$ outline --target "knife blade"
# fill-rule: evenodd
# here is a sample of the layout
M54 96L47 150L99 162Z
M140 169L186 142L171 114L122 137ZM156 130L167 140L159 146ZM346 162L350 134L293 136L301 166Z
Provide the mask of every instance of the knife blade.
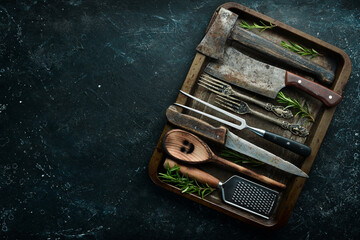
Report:
M308 178L308 175L296 166L269 152L239 137L233 133L223 126L219 127L215 127L204 121L195 117L178 112L175 106L171 105L166 111L166 115L169 122L188 131L192 132L203 137L213 141L221 145L265 163L279 169L292 174L299 176Z
M232 47L227 47L222 61L219 60L210 62L206 67L204 71L209 74L220 79L228 82L240 87L256 93L265 96L275 99L279 91L286 86L293 86L305 92L323 102L326 106L331 107L337 105L342 99L341 95L319 84L285 70L267 64L256 60L244 54Z
M238 116L226 111L207 102L193 96L181 90L179 91L186 96L195 100L200 103L213 109L241 123L240 124L236 124L206 113L198 110L194 109L176 103L174 104L182 107L209 117L217 121L227 125L238 130L242 130L242 129L246 128L255 133L261 137L276 144L305 157L309 156L311 153L311 148L299 142L293 140L271 132L262 129L249 126L244 119Z

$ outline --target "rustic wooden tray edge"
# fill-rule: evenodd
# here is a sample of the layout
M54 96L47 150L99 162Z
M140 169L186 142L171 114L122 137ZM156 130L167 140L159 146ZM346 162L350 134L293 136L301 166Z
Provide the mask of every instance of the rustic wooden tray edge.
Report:
M209 201L204 200L197 196L192 194L183 194L176 188L168 184L163 183L157 176L158 170L163 157L161 142L162 138L167 131L172 127L167 123L162 133L159 141L149 164L149 173L150 177L154 183L164 188L223 213L256 226L271 229L277 229L286 224L291 214L300 193L305 182L305 179L296 177L287 195L288 199L279 207L279 211L275 220L270 220L264 224L256 221L248 217L241 216L220 207ZM342 93L349 77L351 72L351 62L349 56L343 51L323 41L284 24L271 18L247 8L237 3L225 3L217 8L223 7L228 9L237 8L247 12L266 21L276 22L277 25L299 36L315 43L326 47L333 52L339 54L342 62L338 68L335 80L331 87L335 91ZM309 172L328 128L336 108L326 108L317 120L317 127L316 127L309 145L312 149L312 154L306 158L301 168L307 173ZM200 72L200 68L206 59L204 55L197 53L182 87L182 91L191 92L193 82L197 79ZM183 95L179 95L176 101L178 103L185 104L186 99ZM217 15L215 11L212 19Z

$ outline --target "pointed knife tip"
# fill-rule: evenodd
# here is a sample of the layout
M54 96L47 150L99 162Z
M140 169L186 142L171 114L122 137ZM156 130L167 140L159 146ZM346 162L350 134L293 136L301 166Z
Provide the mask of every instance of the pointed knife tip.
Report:
M301 177L309 178L309 177L306 173L302 172L301 175Z

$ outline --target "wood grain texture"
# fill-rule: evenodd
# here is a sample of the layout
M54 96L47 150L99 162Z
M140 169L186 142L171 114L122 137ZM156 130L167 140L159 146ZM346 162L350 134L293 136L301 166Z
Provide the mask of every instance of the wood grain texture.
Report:
M273 59L277 62L284 63L306 73L316 76L316 80L317 79L323 83L327 84L331 84L334 80L334 73L313 62L274 43L265 39L260 36L256 34L246 30L240 27L236 27L231 35L232 39L233 39L245 46L253 49L268 57Z
M283 189L287 188L286 187L286 185L260 174L258 174L251 170L229 161L215 155L212 156L212 161L217 163L218 164L235 170L245 175L255 179L263 183L267 184L271 186L276 187Z
M337 105L337 104L341 102L342 98L342 96L335 92L317 83L295 74L287 71L285 75L285 85L288 86L292 86L298 88L321 101L322 102L328 107L332 107Z
M186 130L194 133L198 135L206 138L220 144L221 145L225 145L226 135L226 131L227 131L225 127L214 127L206 122L200 119L187 114L183 114L177 111L176 107L173 105L166 110L166 116L169 122L173 124L178 127L182 128Z
M170 169L176 166L180 167L179 171L184 175L187 175L189 178L196 179L196 181L200 183L207 184L210 186L215 188L218 187L220 180L209 174L194 167L182 165L172 160L167 158L164 162L163 166L166 170L169 165Z
M212 152L208 146L204 142L194 135L188 132L178 129L173 129L167 133L164 137L163 142L163 146L167 153L172 157L178 160L192 164L204 163L211 160L212 156Z

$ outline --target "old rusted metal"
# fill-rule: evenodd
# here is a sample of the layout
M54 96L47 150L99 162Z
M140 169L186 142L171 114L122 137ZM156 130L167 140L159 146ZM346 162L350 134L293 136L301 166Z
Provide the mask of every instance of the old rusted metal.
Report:
M224 9L220 9L218 13L218 17L216 18L203 39L197 47L196 50L205 54L206 55L216 59L222 59L224 55L224 47L227 40L231 32L231 30L236 21L238 16L230 11Z
M240 87L267 97L274 99L279 91L285 87L285 70L269 65L251 58L232 47L227 47L225 50L223 61L218 61L210 62L205 69L205 72L215 77Z
M237 22L238 15L230 11L221 7L216 17L200 44L196 47L198 51L214 59L222 59L224 55L224 49L226 46L227 39L233 40L248 48L255 50L264 56L282 63L287 66L293 67L299 70L310 74L316 77L320 81L327 84L331 84L334 80L335 76L333 72L326 69L321 66L278 45L256 34L241 28Z
M279 91L286 86L292 86L316 98L322 102L328 107L332 107L341 102L342 96L336 92L319 84L300 76L279 68L267 64L250 57L237 50L233 47L229 46L225 50L223 61L219 60L215 61L209 63L205 70L205 72L218 78L229 82L248 90L270 98L275 99Z

